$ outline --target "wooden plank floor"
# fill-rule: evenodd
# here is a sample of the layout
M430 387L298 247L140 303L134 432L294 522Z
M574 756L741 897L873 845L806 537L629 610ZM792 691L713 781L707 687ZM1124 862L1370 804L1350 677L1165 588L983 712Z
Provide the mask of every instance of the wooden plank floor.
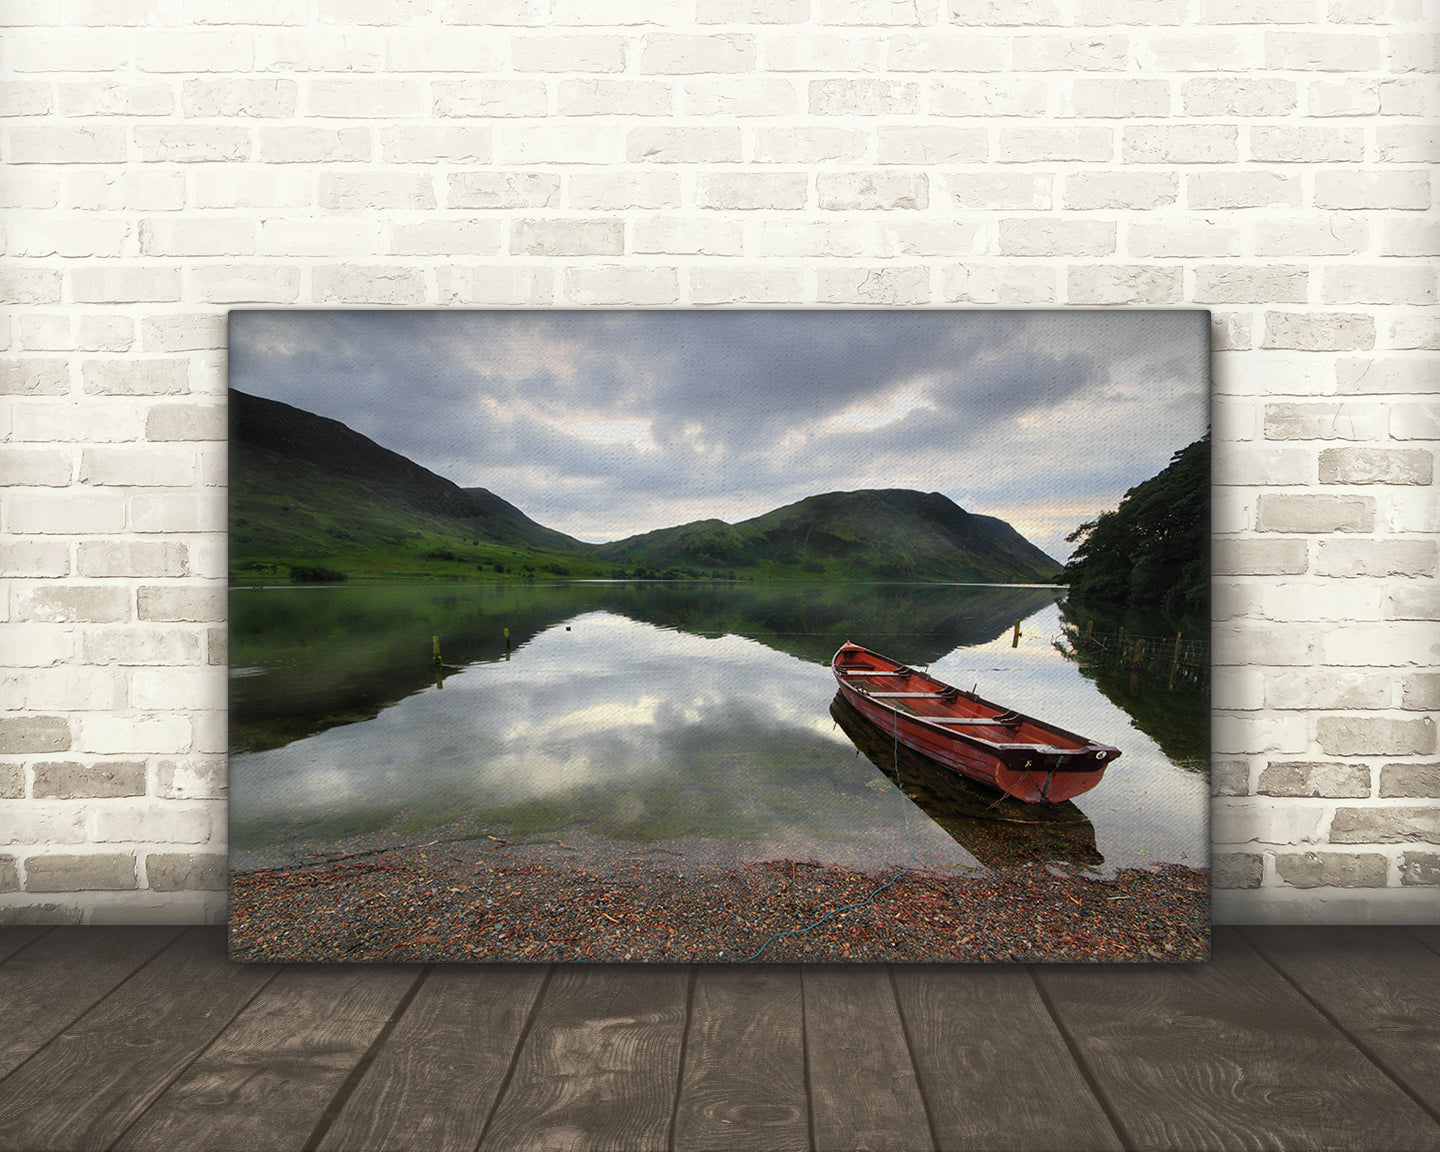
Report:
M565 1150L772 1152L999 1150L1205 1149L1440 1152L1440 928L1217 928L1210 964L1110 966L232 966L221 928L0 928L0 1148L36 1152L86 1149L233 1150Z

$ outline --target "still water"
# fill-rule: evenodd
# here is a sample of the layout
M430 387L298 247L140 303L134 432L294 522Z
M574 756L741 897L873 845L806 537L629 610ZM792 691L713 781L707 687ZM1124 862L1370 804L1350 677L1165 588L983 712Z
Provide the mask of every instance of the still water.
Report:
M1166 721L1165 750L1054 646L1062 628L1053 588L978 586L518 582L509 584L235 589L231 596L231 852L236 869L375 843L417 843L450 836L640 847L715 863L794 858L877 870L904 864L952 872L1048 858L1108 874L1121 867L1173 862L1205 867L1208 851L1204 700L1157 685L1130 683ZM1041 826L1001 818L992 794L931 776L838 711L828 657L848 638L992 699L1123 750L1101 784ZM442 667L433 665L433 637L439 637Z

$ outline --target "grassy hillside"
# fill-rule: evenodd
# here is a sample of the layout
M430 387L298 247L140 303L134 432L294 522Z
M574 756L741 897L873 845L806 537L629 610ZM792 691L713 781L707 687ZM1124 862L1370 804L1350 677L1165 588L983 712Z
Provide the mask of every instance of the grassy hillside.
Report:
M618 564L720 575L732 570L762 576L807 576L820 579L1015 582L1049 581L1062 567L1000 519L970 514L941 494L893 489L830 493L811 497L733 526L718 520L699 521L634 537L599 547L599 555Z
M430 577L476 580L561 576L580 578L705 578L873 581L1047 582L1061 567L1001 520L967 513L941 494L895 489L817 495L733 526L712 518L601 545L588 544L543 526L486 488L461 488L339 423L284 404L230 391L230 569L234 584Z

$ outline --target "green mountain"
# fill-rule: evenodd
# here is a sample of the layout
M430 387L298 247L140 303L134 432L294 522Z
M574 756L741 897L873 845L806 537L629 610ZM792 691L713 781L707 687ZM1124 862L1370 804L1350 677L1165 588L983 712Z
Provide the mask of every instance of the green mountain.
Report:
M230 568L234 583L432 577L491 579L532 576L876 580L1011 583L1048 582L1062 567L1000 519L968 513L943 495L896 489L816 495L733 526L717 519L699 521L601 545L588 544L536 523L517 508L485 488L462 488L336 421L278 402L230 390Z
M251 582L287 575L294 579L364 576L384 578L479 573L481 566L550 571L570 567L590 546L535 522L514 506L485 489L463 489L334 420L232 389L229 394L230 446L230 567L235 580ZM599 574L594 563L583 565L583 575Z
M943 494L887 489L819 494L735 525L707 519L598 546L598 555L618 565L722 574L732 570L762 575L802 575L849 580L904 580L1006 582L1042 582L1050 580L1062 567L1000 519L966 512Z

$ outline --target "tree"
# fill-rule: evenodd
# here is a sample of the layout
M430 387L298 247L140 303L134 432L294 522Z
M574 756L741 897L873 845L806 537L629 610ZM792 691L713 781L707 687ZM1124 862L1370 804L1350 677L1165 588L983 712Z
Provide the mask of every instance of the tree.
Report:
M1066 540L1079 545L1056 581L1068 585L1072 601L1123 609L1157 610L1169 616L1190 617L1207 615L1209 588L1209 506L1210 438L1208 434L1174 454L1165 470L1127 491L1118 508L1079 526Z

